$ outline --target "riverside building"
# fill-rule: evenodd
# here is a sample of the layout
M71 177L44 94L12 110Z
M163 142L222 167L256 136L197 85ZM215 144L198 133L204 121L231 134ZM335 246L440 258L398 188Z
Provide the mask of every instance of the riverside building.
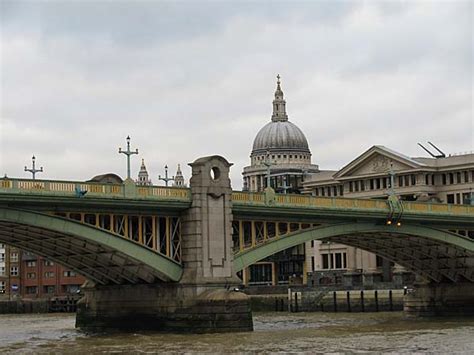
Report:
M474 203L474 154L470 153L447 156L441 155L430 157L409 157L386 147L378 145L372 147L339 170L320 170L318 165L312 163L312 155L305 135L295 124L289 121L279 76L277 82L271 120L256 134L250 156L250 165L243 169L243 185L245 191L262 192L269 185L278 193L301 193L324 197L386 199L390 193L396 194L401 200L455 204L465 204ZM348 286L361 285L370 285L381 282L394 282L400 284L412 282L412 275L399 266L374 254L352 247L340 244L315 241L283 251L249 267L243 271L243 282L248 285L308 284L313 285L344 284ZM462 231L458 233L474 238L473 232ZM394 175L394 186L391 186L390 174Z

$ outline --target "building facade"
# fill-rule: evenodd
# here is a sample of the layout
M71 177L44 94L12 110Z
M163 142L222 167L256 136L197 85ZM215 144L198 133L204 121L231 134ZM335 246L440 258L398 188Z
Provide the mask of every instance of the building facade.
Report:
M84 277L71 270L56 263L28 252L22 252L20 269L21 283L21 297L25 299L35 299L39 298L48 299L60 297L69 297L76 296L81 286L86 280Z
M383 146L373 146L365 152L338 171L324 171L310 176L304 183L303 192L315 196L386 199L391 192L402 200L424 202L456 204L474 204L474 154L466 154L443 157L408 157ZM352 274L352 283L367 284L378 282L393 282L395 277L399 281L410 281L410 277L403 268L379 257L374 254L340 244L315 241L308 244L306 250L308 269L311 284L343 284L344 274ZM457 233L474 238L474 231L455 230Z

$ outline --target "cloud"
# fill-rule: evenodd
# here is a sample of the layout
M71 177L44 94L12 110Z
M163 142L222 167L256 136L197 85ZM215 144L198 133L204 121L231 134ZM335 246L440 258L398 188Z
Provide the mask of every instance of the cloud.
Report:
M415 143L431 140L448 152L472 150L474 145L472 99L472 5L469 1L446 2L328 2L221 2L18 2L2 1L1 68L0 174L24 176L23 167L34 153L45 169L44 178L87 179L94 175L111 171L124 176L126 159L116 151L129 133L132 138L132 148L138 147L155 184L166 163L173 174L178 162L183 166L202 155L221 154L233 163L232 176L234 188L241 188L241 172L248 160L254 136L270 119L276 72L281 74L290 119L306 133L313 155L313 161L323 169L338 169L374 144L382 144L408 155L423 155ZM134 175L138 173L140 158L133 160ZM188 167L184 172L188 178L191 171Z

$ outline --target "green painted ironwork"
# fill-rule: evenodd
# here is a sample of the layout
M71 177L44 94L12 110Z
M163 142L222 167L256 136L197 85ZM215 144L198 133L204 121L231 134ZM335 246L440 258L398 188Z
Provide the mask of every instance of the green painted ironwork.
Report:
M164 275L166 280L177 281L182 277L182 266L171 259L148 248L138 243L115 234L86 224L63 218L30 211L19 210L4 208L0 208L0 221L36 227L55 232L65 237L71 237L95 243L109 248L120 253L133 260L138 264L143 264L157 271L159 274Z
M457 234L418 225L403 225L399 227L373 224L374 223L351 223L347 224L337 224L326 226L321 226L292 233L269 239L266 242L245 250L236 254L234 258L234 267L237 272L267 257L289 248L293 247L312 240L319 240L323 239L328 240L332 237L343 235L351 235L354 239L359 237L365 233L390 233L396 235L407 235L420 237L439 242L469 251L474 253L474 240L461 236ZM374 252L372 249L368 251Z

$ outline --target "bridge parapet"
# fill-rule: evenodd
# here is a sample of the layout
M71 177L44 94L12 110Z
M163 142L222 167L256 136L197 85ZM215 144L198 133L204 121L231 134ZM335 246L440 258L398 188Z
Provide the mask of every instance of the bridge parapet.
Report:
M72 181L50 180L40 180L0 178L0 194L39 195L45 195L55 197L75 197L85 195L97 198L126 198L154 200L167 200L191 202L190 190L186 188L181 188L154 186L137 186L133 183L116 184Z
M360 211L383 212L387 214L390 212L390 207L386 200L363 199L345 198L317 197L305 195L289 194L276 194L274 199L271 204L266 203L265 193L233 192L232 197L233 204L236 208L240 206L283 207L313 209L343 210ZM409 202L403 201L403 214L419 214L442 215L448 214L474 217L474 206L466 205L459 205L436 203L429 203Z

